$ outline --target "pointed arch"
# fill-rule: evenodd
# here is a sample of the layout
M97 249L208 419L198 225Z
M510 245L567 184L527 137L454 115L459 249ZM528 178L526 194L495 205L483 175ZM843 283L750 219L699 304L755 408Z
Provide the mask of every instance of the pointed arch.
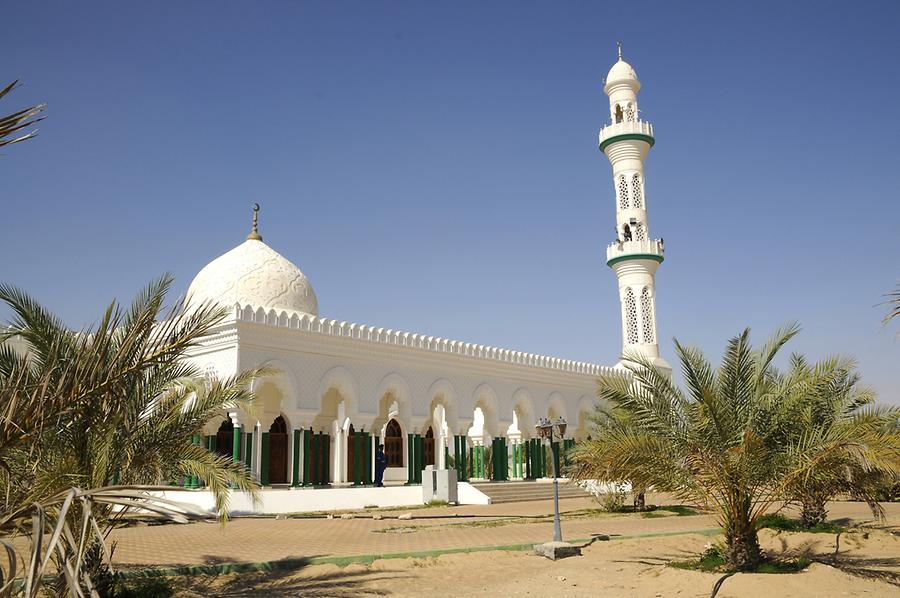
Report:
M430 414L438 403L444 406L444 416L448 427L451 431L457 429L459 417L458 410L458 395L453 385L446 378L442 378L435 381L428 390L428 399L430 403Z
M536 422L534 399L526 388L519 388L514 392L512 397L513 411L516 417L517 426L523 438L528 438L532 436L534 431L534 426Z
M566 406L566 402L561 393L554 391L548 396L548 405L547 416L551 421L555 421L556 418L561 417L568 421L569 417Z
M486 383L482 383L474 391L472 397L472 403L475 408L481 408L484 419L484 430L488 435L496 437L498 434L499 412L499 402L498 395L490 385Z
M344 401L345 413L348 417L355 418L358 414L359 397L358 388L356 381L352 374L344 366L336 366L325 373L320 380L317 398L319 402L319 408L323 407L322 402L330 390L336 390Z
M388 421L392 417L396 417L404 427L410 426L412 415L412 394L408 382L396 372L392 372L383 377L376 388L374 396L374 403L377 407L378 413L373 422L373 431L380 430ZM398 406L396 415L391 415L390 408L394 402Z

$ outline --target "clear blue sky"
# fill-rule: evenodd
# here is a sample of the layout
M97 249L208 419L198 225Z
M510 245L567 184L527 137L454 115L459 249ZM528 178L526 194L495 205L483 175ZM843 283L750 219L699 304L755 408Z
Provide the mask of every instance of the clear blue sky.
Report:
M785 321L798 320L805 330L791 347L814 358L840 352L857 356L865 379L887 401L900 403L900 322L882 329L879 303L900 278L900 150L900 2L778 2L732 3L464 2L349 2L15 3L6 6L0 48L2 80L20 78L26 85L0 104L3 113L36 101L49 104L38 138L8 149L0 159L4 221L0 279L26 289L76 327L92 322L110 298L129 299L150 279L171 270L182 293L201 266L244 240L253 201L262 203L261 230L267 243L300 266L314 283L323 316L566 357L613 364L621 348L621 331L615 277L603 262L615 218L609 162L597 149L597 131L609 116L601 80L614 60L617 39L642 80L641 109L656 128L657 140L646 166L651 233L666 239L667 257L657 276L659 330L665 357L674 362L671 338L698 345L717 360L728 337L751 325L758 341Z

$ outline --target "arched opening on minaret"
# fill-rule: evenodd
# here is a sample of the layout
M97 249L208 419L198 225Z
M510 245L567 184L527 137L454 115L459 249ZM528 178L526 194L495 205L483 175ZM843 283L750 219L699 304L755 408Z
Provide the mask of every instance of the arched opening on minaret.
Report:
M632 239L632 233L629 224L625 224L623 228L623 240L626 241L631 241Z
M624 116L623 110L619 104L616 104L615 113L615 123L619 123L623 122Z

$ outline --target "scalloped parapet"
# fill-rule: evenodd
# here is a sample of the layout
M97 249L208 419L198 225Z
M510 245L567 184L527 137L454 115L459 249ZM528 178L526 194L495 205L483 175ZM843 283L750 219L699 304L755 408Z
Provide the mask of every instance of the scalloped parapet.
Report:
M594 376L617 373L613 368L593 363L577 361L470 343L414 333L342 321L310 315L305 313L269 310L248 305L235 304L233 313L235 320L310 332L330 336L347 338L386 345L496 361L512 364Z
M656 239L650 239L648 240L635 240L620 242L614 242L607 246L607 265L628 259L653 259L659 262L664 261L664 245L662 240Z
M652 125L648 122L642 121L631 121L611 124L602 128L599 133L599 145L601 152L608 145L619 139L644 139L652 146L655 141Z

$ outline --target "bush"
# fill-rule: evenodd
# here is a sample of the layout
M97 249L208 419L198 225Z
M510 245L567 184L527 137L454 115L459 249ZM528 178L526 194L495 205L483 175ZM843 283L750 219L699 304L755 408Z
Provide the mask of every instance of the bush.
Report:
M613 484L609 491L595 494L595 498L603 510L609 512L624 512L631 509L626 509L626 501L627 495L625 490L626 486L623 484Z

